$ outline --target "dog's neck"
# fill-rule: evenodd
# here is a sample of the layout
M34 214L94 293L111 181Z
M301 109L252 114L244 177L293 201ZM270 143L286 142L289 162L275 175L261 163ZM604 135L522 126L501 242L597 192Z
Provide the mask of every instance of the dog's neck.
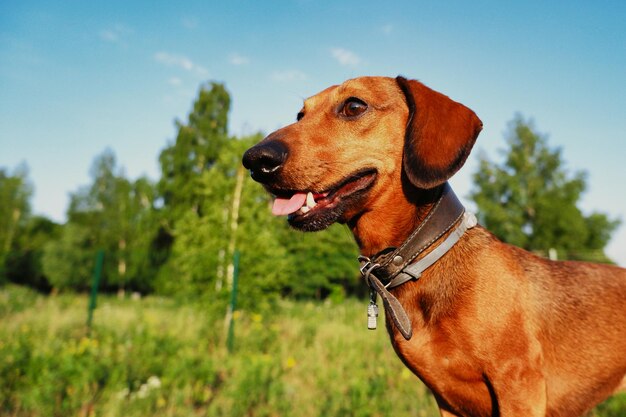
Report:
M362 255L371 257L387 248L399 246L424 220L441 194L443 185L429 190L417 189L403 177L402 186L403 193L388 193L381 199L385 201L379 201L374 204L371 210L363 213L348 224L356 240Z
M408 312L418 313L419 309L403 306L401 291L398 298L389 292L392 288L405 287L414 287L424 272L432 266L455 245L468 229L476 225L476 218L466 212L449 186L445 184L430 191L412 192L404 193L404 205L401 201L387 202L389 216L362 216L354 225L353 232L360 244L363 256L359 259L361 263L361 271L372 291L382 297L388 315L397 329L407 341L411 338L412 330L411 322L419 319L419 315L410 319ZM389 233L388 239L375 240L383 233ZM384 223L366 223L366 221L375 222L381 219L389 219ZM402 230L397 227L405 224L411 225ZM383 230L389 224L396 229ZM377 231L363 235L364 231ZM412 219L408 224L403 219ZM369 317L376 317L373 312ZM417 259L423 252L425 255Z

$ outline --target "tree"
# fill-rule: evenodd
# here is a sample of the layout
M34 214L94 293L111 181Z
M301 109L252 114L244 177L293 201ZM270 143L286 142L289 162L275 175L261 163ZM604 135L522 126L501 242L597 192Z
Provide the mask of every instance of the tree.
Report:
M232 281L228 280L235 249L240 251L240 305L244 307L256 307L281 294L283 281L289 276L289 266L291 261L279 236L279 231L286 228L282 221L271 216L269 209L270 198L265 191L251 180L241 167L241 156L246 149L261 138L258 134L240 139L231 138L223 142L214 161L195 181L195 193L202 196L195 209L181 210L182 215L172 226L173 242L169 259L159 275L159 290L164 293L188 296L209 296L213 302L220 300L225 303L230 293Z
M44 271L51 286L58 290L88 291L95 257L93 237L88 229L75 223L68 223L63 228L59 239L48 242L44 249L42 261Z
M160 267L166 259L164 251L160 248L158 238L160 214L155 207L157 196L156 186L149 178L141 177L130 184L130 193L128 197L128 204L125 219L124 230L126 230L126 246L124 255L127 260L127 278L133 289L145 293L154 290L154 282Z
M9 280L15 283L32 287L40 291L49 291L52 287L47 276L44 271L42 259L45 247L48 243L56 240L60 237L62 226L42 216L33 216L28 218L25 224L20 227L10 253L6 260L6 266L7 276Z
M360 275L357 271L358 248L350 231L343 225L336 224L323 231L312 233L304 233L286 229L280 233L282 241L292 262L290 266L290 279L284 283L283 294L299 298L313 298L322 299L329 295L342 297L347 293L356 293L363 292L365 288L360 280Z
M160 211L161 225L159 232L162 251L168 253L167 262L159 273L158 284L161 291L169 293L186 292L197 293L200 287L208 284L209 277L215 278L220 250L224 250L226 208L220 205L227 202L229 191L226 181L215 166L224 153L224 146L229 140L227 132L227 119L230 106L230 97L223 84L211 83L201 87L186 124L176 121L178 132L175 141L163 150L159 158L162 176L158 184L158 190L162 203Z
M564 167L561 148L549 149L545 135L537 133L532 123L517 115L510 124L506 139L508 148L503 151L505 157L502 163L494 163L482 155L479 168L473 175L475 186L469 195L477 204L479 221L502 240L520 247L545 254L551 249L557 250L559 257L609 262L603 251L619 221L610 219L604 214L595 212L585 217L577 204L586 187L586 174L580 170L570 175Z
M42 291L50 290L50 285L42 267L42 256L45 244L59 236L60 225L42 216L32 216L30 212L30 200L33 190L28 178L28 168L23 163L11 175L5 169L0 169L0 283L6 280L19 284L27 285Z
M224 86L218 83L212 83L200 88L199 95L193 106L193 111L189 114L187 124L177 121L178 133L175 142L164 149L159 158L162 174L158 187L159 192L163 199L164 211L166 226L172 228L177 220L184 216L187 211L198 211L205 197L197 183L202 181L204 173L214 165L224 144L228 140L227 127L227 119L230 106L230 97Z
M3 168L0 168L0 283L6 280L6 260L13 248L18 230L24 225L30 213L30 207L29 200L32 193L32 188L27 178L28 172L26 165L20 165L12 174Z
M60 240L46 247L49 256L44 257L46 270L55 286L83 289L88 287L97 250L105 250L102 287L106 289L116 289L122 293L127 289L136 291L149 292L160 260L152 251L158 228L157 215L154 206L156 195L155 187L147 178L141 178L134 182L127 179L122 169L117 167L116 158L112 151L107 150L95 159L91 170L92 184L81 188L71 195L70 206L68 210L68 223L63 229ZM66 268L72 268L83 275L78 276L75 272L68 274ZM64 267L54 257L68 264Z

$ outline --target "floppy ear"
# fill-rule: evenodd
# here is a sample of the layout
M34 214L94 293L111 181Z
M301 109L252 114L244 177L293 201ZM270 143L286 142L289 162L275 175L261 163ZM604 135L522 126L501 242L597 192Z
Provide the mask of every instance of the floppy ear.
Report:
M444 183L464 164L482 127L482 123L472 110L464 106L414 80L408 80L400 76L395 79L405 96L409 112L405 136L403 163L404 169L409 179L416 187L428 189Z

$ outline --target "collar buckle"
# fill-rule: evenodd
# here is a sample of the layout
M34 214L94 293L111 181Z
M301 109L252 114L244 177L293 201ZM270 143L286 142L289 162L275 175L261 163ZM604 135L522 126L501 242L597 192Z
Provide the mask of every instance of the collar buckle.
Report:
M376 264L372 265L372 260L368 257L362 255L358 257L358 261L362 264L360 268L359 269L362 276L370 275L369 274L374 268L379 266L379 264Z

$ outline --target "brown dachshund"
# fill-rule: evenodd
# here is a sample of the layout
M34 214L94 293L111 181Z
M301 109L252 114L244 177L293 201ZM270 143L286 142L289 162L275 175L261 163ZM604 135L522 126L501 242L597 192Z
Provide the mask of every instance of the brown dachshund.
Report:
M552 262L502 242L480 226L468 229L455 244L419 277L389 290L406 314L412 333L402 335L386 310L387 327L393 347L403 362L432 390L443 416L580 416L626 383L626 269L581 262ZM482 123L470 109L416 81L403 78L363 77L333 86L306 100L296 122L273 133L245 153L243 163L275 198L273 213L286 216L293 227L307 231L322 230L334 222L346 223L354 234L362 255L371 258L389 248L398 248L424 223L444 192L448 179L463 165L481 129ZM419 261L453 232L446 228L432 245L415 258Z

